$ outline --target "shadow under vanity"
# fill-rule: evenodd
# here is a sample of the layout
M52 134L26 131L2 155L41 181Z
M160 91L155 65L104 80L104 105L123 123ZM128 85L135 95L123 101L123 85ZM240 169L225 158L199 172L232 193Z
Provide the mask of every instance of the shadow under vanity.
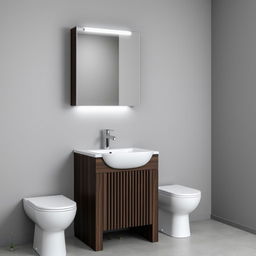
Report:
M74 155L74 198L77 204L77 214L75 220L75 236L85 243L93 249L98 251L103 249L103 232L125 229L131 229L135 232L140 234L153 243L158 241L158 155L154 154L148 163L140 167L128 169L118 169L112 168L106 165L102 157L98 158L75 152Z

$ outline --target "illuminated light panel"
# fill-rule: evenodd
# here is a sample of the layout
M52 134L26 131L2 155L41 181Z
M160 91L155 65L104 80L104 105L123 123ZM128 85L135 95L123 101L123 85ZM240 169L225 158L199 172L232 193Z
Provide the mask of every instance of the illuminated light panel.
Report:
M108 114L114 113L112 114L118 113L122 113L129 112L131 109L131 107L127 106L76 106L75 109L77 112L82 113L110 113Z
M132 34L132 32L131 31L123 30L119 30L109 29L101 28L85 27L81 27L77 28L78 33L79 32L90 33L102 34L115 35L127 36L131 36Z

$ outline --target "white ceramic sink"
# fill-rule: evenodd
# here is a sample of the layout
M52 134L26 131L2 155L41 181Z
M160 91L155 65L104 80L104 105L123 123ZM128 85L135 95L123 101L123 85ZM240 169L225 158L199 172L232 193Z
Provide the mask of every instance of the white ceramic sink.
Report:
M121 169L136 168L144 165L149 162L153 154L159 154L159 152L151 150L142 149L136 148L122 148L120 149L115 149L105 150L101 149L97 150L74 150L74 152L86 155L92 157L96 158L100 158L102 157L105 163L109 166L116 169Z

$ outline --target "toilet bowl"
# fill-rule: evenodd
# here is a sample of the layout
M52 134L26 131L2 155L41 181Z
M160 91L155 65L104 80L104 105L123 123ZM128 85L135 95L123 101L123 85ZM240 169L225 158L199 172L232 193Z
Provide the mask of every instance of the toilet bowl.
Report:
M54 196L48 196L40 197L24 198L23 201L24 208L26 213L35 224L34 238L33 247L36 252L41 256L66 256L65 236L64 231L73 221L76 213L76 203L68 198L62 195L58 195Z
M195 210L199 203L201 198L201 192L195 189L179 185L167 185L165 186L159 186L159 231L171 236L179 238L188 237L191 235L190 230L189 218L189 214L194 210Z

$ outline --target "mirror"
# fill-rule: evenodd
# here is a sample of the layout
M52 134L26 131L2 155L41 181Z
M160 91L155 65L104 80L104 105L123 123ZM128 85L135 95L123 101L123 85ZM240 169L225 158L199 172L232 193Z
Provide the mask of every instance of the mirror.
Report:
M137 106L140 102L140 36L138 32L134 32L119 30L102 29L85 27L76 27L71 30L71 105L84 106Z

